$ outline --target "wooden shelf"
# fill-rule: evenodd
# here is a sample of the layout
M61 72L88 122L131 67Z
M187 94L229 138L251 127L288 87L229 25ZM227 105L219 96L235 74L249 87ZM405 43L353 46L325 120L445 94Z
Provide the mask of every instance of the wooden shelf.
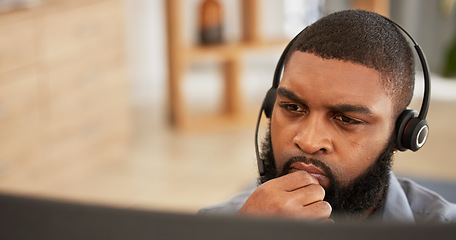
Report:
M289 41L288 38L280 41L268 41L246 42L224 44L212 46L200 46L190 47L186 49L186 62L220 61L225 61L237 58L243 54L246 53L258 51L268 51L268 50L276 52L283 49Z
M257 20L258 0L242 0L241 3L242 22L244 35L240 42L206 46L190 46L182 40L181 0L170 0L166 1L167 17L169 69L169 88L170 120L174 127L182 130L207 128L208 129L226 128L232 126L241 125L254 119L253 114L242 107L243 99L239 85L240 77L242 73L243 56L247 53L262 51L271 51L280 52L286 45L289 40L269 41L260 38L258 32ZM182 86L181 82L189 67L193 64L202 62L214 62L222 66L224 85L222 111L213 115L193 116L189 112L186 99L183 99Z

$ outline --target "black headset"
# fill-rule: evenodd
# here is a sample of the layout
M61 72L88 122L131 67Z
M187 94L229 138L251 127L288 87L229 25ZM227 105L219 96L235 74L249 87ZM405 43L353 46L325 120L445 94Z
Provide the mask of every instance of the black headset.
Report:
M406 109L401 113L396 121L395 132L396 130L396 137L395 141L397 149L401 151L411 150L416 151L420 149L426 142L429 131L429 127L426 118L428 112L430 101L430 79L428 66L422 49L407 31L389 18L383 17L388 21L394 25L404 33L406 34L413 44L421 63L424 77L424 94L420 112L413 110ZM255 131L255 148L259 172L262 177L264 174L264 163L260 156L258 142L258 137L259 127L263 111L267 118L271 118L273 109L275 103L277 91L284 65L285 59L292 45L300 34L298 34L291 40L284 50L277 64L274 74L272 86L267 93L260 110Z

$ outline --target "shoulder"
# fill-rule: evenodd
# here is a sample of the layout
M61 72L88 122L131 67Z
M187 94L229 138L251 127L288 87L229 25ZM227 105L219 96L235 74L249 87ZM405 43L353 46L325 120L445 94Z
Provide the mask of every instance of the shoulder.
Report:
M426 188L407 178L397 178L403 190L407 197L410 207L417 222L426 222L430 221L447 222L456 222L456 204L449 202L442 197L438 194L433 191Z
M197 213L199 214L222 215L235 215L240 209L256 188L256 186L255 186L234 196L230 200L223 202L210 206L203 208Z

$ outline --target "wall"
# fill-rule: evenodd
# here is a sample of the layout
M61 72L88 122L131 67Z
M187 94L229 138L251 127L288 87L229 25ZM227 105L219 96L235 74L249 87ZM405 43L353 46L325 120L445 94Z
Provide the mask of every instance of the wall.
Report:
M449 16L444 15L440 8L443 1L433 0L396 0L391 2L391 17L410 32L422 47L428 60L430 69L432 72L441 73L442 69L443 59L445 55L445 51L452 38L456 37L456 8L453 9Z

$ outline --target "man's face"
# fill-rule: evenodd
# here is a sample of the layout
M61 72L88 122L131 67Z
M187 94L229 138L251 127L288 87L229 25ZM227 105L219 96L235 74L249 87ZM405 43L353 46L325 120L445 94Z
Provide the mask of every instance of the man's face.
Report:
M332 59L324 59L312 54L297 51L290 57L277 92L277 96L271 120L271 140L276 167L278 172L287 172L305 170L318 179L321 185L327 190L331 185L331 177L335 178L341 187L349 186L355 179L367 171L369 167L373 165L387 145L394 127L393 109L392 100L386 93L381 83L381 76L379 72L361 65L350 62ZM284 169L284 165L293 157L300 156L318 160L330 170L332 177L328 176L328 170L319 164L305 163L298 161Z

